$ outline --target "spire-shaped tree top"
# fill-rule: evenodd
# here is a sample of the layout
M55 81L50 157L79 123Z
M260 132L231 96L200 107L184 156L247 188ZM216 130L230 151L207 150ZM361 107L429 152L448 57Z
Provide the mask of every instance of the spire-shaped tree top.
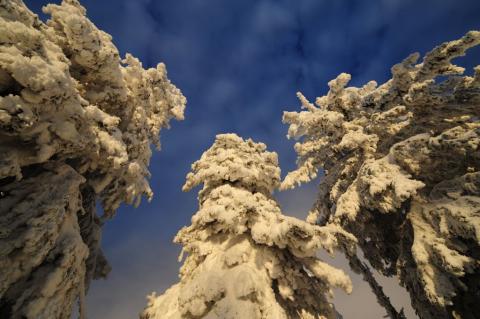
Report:
M266 145L262 143L256 143L249 139L245 141L235 134L219 134L211 148L204 153L199 160L192 165L192 171L188 174L183 190L188 191L199 184L204 183L204 189L227 182L240 184L245 188L270 193L280 185L280 170L276 153L266 151Z

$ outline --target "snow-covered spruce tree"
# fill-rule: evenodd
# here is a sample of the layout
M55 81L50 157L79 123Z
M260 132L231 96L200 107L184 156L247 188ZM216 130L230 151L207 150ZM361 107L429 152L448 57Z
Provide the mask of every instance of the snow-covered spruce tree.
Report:
M160 63L156 69L144 70L137 59L129 55L122 61L109 35L97 29L85 16L85 9L75 0L63 1L61 5L48 5L43 10L52 17L44 24L19 0L0 0L0 318L70 318L74 301L82 298L91 278L104 277L109 269L100 249L101 226L106 219L111 218L121 202L138 204L142 195L153 196L147 180L151 143L159 147L159 132L173 118L181 121L186 100L178 89L169 82L164 65ZM104 211L104 216L97 216L95 209L97 200L101 201Z
M148 306L140 316L145 319L205 318L239 319L274 318L336 318L335 308L328 300L332 287L340 287L350 293L351 281L343 271L333 268L316 257L317 252L321 247L331 253L339 246L339 242L348 243L344 248L353 249L352 236L336 225L320 226L312 225L292 217L284 216L270 193L280 185L280 170L278 166L276 153L267 151L264 143L255 143L250 139L246 141L234 134L217 135L214 145L203 154L200 160L193 164L183 189L187 191L203 182L203 187L198 196L200 209L192 218L192 224L180 230L175 239L188 255L180 271L180 281L160 296L150 296Z
M286 189L314 178L321 167L326 176L321 180L318 199L308 218L310 222L322 225L339 225L356 236L359 244L371 265L385 275L398 275L401 282L409 291L413 306L421 318L473 318L480 313L480 67L476 66L474 76L462 76L464 69L450 63L451 59L464 55L466 50L480 43L480 32L471 31L458 40L442 44L428 53L420 64L416 64L420 54L413 54L392 68L392 79L378 87L373 81L360 88L346 87L351 76L344 73L329 83L330 90L326 96L317 98L315 106L298 94L305 111L284 113L284 122L290 124L288 136L301 139L294 147L298 155L298 169L288 174L280 187Z

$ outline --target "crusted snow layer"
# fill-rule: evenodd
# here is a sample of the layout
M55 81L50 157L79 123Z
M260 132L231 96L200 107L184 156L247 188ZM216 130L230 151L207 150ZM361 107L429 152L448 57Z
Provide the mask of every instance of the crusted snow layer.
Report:
M122 61L109 35L97 29L85 16L86 10L75 0L66 0L60 5L47 5L43 11L51 16L47 23L43 23L19 0L0 0L0 258L0 317L25 318L69 318L73 302L88 286L90 279L105 276L109 268L100 249L101 227L103 220L110 218L121 203L138 204L143 194L149 199L153 195L147 180L151 143L159 147L159 132L173 119L182 120L186 100L177 88L169 82L164 64L145 70L139 61L128 54ZM95 202L101 200L105 215L100 218L95 214Z
M81 196L78 187L85 179L67 165L48 165L42 173L0 187L0 191L3 196L0 207L0 294L2 298L2 318L66 318L70 316L70 312L74 301L82 291L88 248L82 240L77 220L77 215L81 209Z
M468 318L474 313L479 313L480 265L480 239L479 235L480 213L478 186L480 182L480 66L476 66L474 76L462 76L464 69L450 63L453 58L464 55L467 49L480 44L480 31L471 31L459 40L445 43L432 50L416 65L419 56L416 52L392 68L392 79L379 86L373 81L360 88L347 87L351 75L343 73L329 83L330 90L327 95L316 99L315 106L298 92L302 106L307 110L300 112L284 112L284 122L290 124L288 136L300 140L294 145L298 156L298 169L288 174L280 188L288 189L315 177L319 169L323 169L326 175L320 185L319 196L308 218L310 222L325 225L339 225L355 234L367 258L376 269L387 275L397 274L410 293L414 307L421 318Z
M339 242L347 244L342 249L353 250L354 242L352 236L336 225L318 226L284 215L270 194L279 184L279 171L276 153L267 152L264 144L242 139L234 134L217 135L215 143L192 167L192 172L188 174L184 190L203 183L204 187L199 197L200 203L199 211L192 217L192 224L180 230L174 241L183 245L183 252L188 254L180 272L180 282L158 296L150 295L148 305L142 314L142 318L172 319L177 318L276 318L336 318L335 309L328 299L332 295L331 288L339 287L350 293L352 288L350 280L344 272L328 265L316 257L318 250L323 249L331 253L339 248Z

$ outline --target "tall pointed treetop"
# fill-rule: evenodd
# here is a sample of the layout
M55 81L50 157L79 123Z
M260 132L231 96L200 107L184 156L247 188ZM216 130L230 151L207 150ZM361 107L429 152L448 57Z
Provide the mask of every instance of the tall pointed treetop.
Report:
M235 134L218 134L214 143L192 166L192 171L188 174L183 190L188 191L199 184L204 183L204 188L223 183L227 181L231 183L238 183L247 188L270 193L280 185L280 170L276 153L267 151L265 143L256 143L249 139L245 141Z

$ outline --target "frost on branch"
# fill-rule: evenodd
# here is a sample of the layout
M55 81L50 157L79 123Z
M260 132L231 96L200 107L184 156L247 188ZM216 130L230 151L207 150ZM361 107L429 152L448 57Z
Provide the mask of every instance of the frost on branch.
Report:
M0 0L0 266L0 318L69 318L73 302L83 295L91 279L105 276L109 268L99 246L103 221L111 217L122 202L137 205L144 194L148 199L153 195L147 180L149 176L148 166L151 155L150 143L159 147L159 130L168 126L171 119L182 120L185 99L177 88L169 82L163 63L152 69L144 70L137 59L128 54L124 60L120 59L118 51L111 41L111 36L97 29L86 17L86 10L76 0L64 0L61 5L47 5L43 11L52 17L44 24L19 0ZM105 214L100 218L95 212L95 202L101 201Z
M317 250L323 249L331 253L339 247L339 242L346 243L345 249L351 250L354 245L353 237L336 225L317 226L282 214L270 193L279 186L280 176L276 153L266 151L264 144L242 139L234 134L217 135L214 145L202 155L201 159L193 164L184 187L186 191L203 183L203 188L199 195L200 210L192 217L192 224L180 230L174 241L183 245L183 252L188 254L180 271L180 281L160 296L153 295L149 297L149 304L142 314L142 318L170 319L179 318L269 318L273 319L290 318L336 318L335 309L328 299L332 295L331 288L340 287L347 292L351 292L351 281L344 272L330 266L316 257Z
M480 66L476 66L474 76L462 76L464 69L451 63L451 59L464 55L466 50L480 43L480 31L471 31L459 40L445 43L432 50L417 64L419 54L413 54L392 68L392 79L379 86L373 81L360 88L347 87L351 75L343 73L329 83L330 90L327 95L316 99L315 106L299 93L300 101L306 110L301 112L284 112L284 122L290 125L288 136L299 139L295 146L298 157L298 169L288 174L280 187L286 189L311 180L321 168L326 173L320 185L318 199L309 216L309 221L324 225L338 225L355 235L369 262L385 275L397 275L410 293L414 307L421 318L473 318L471 314L480 313L480 186Z

